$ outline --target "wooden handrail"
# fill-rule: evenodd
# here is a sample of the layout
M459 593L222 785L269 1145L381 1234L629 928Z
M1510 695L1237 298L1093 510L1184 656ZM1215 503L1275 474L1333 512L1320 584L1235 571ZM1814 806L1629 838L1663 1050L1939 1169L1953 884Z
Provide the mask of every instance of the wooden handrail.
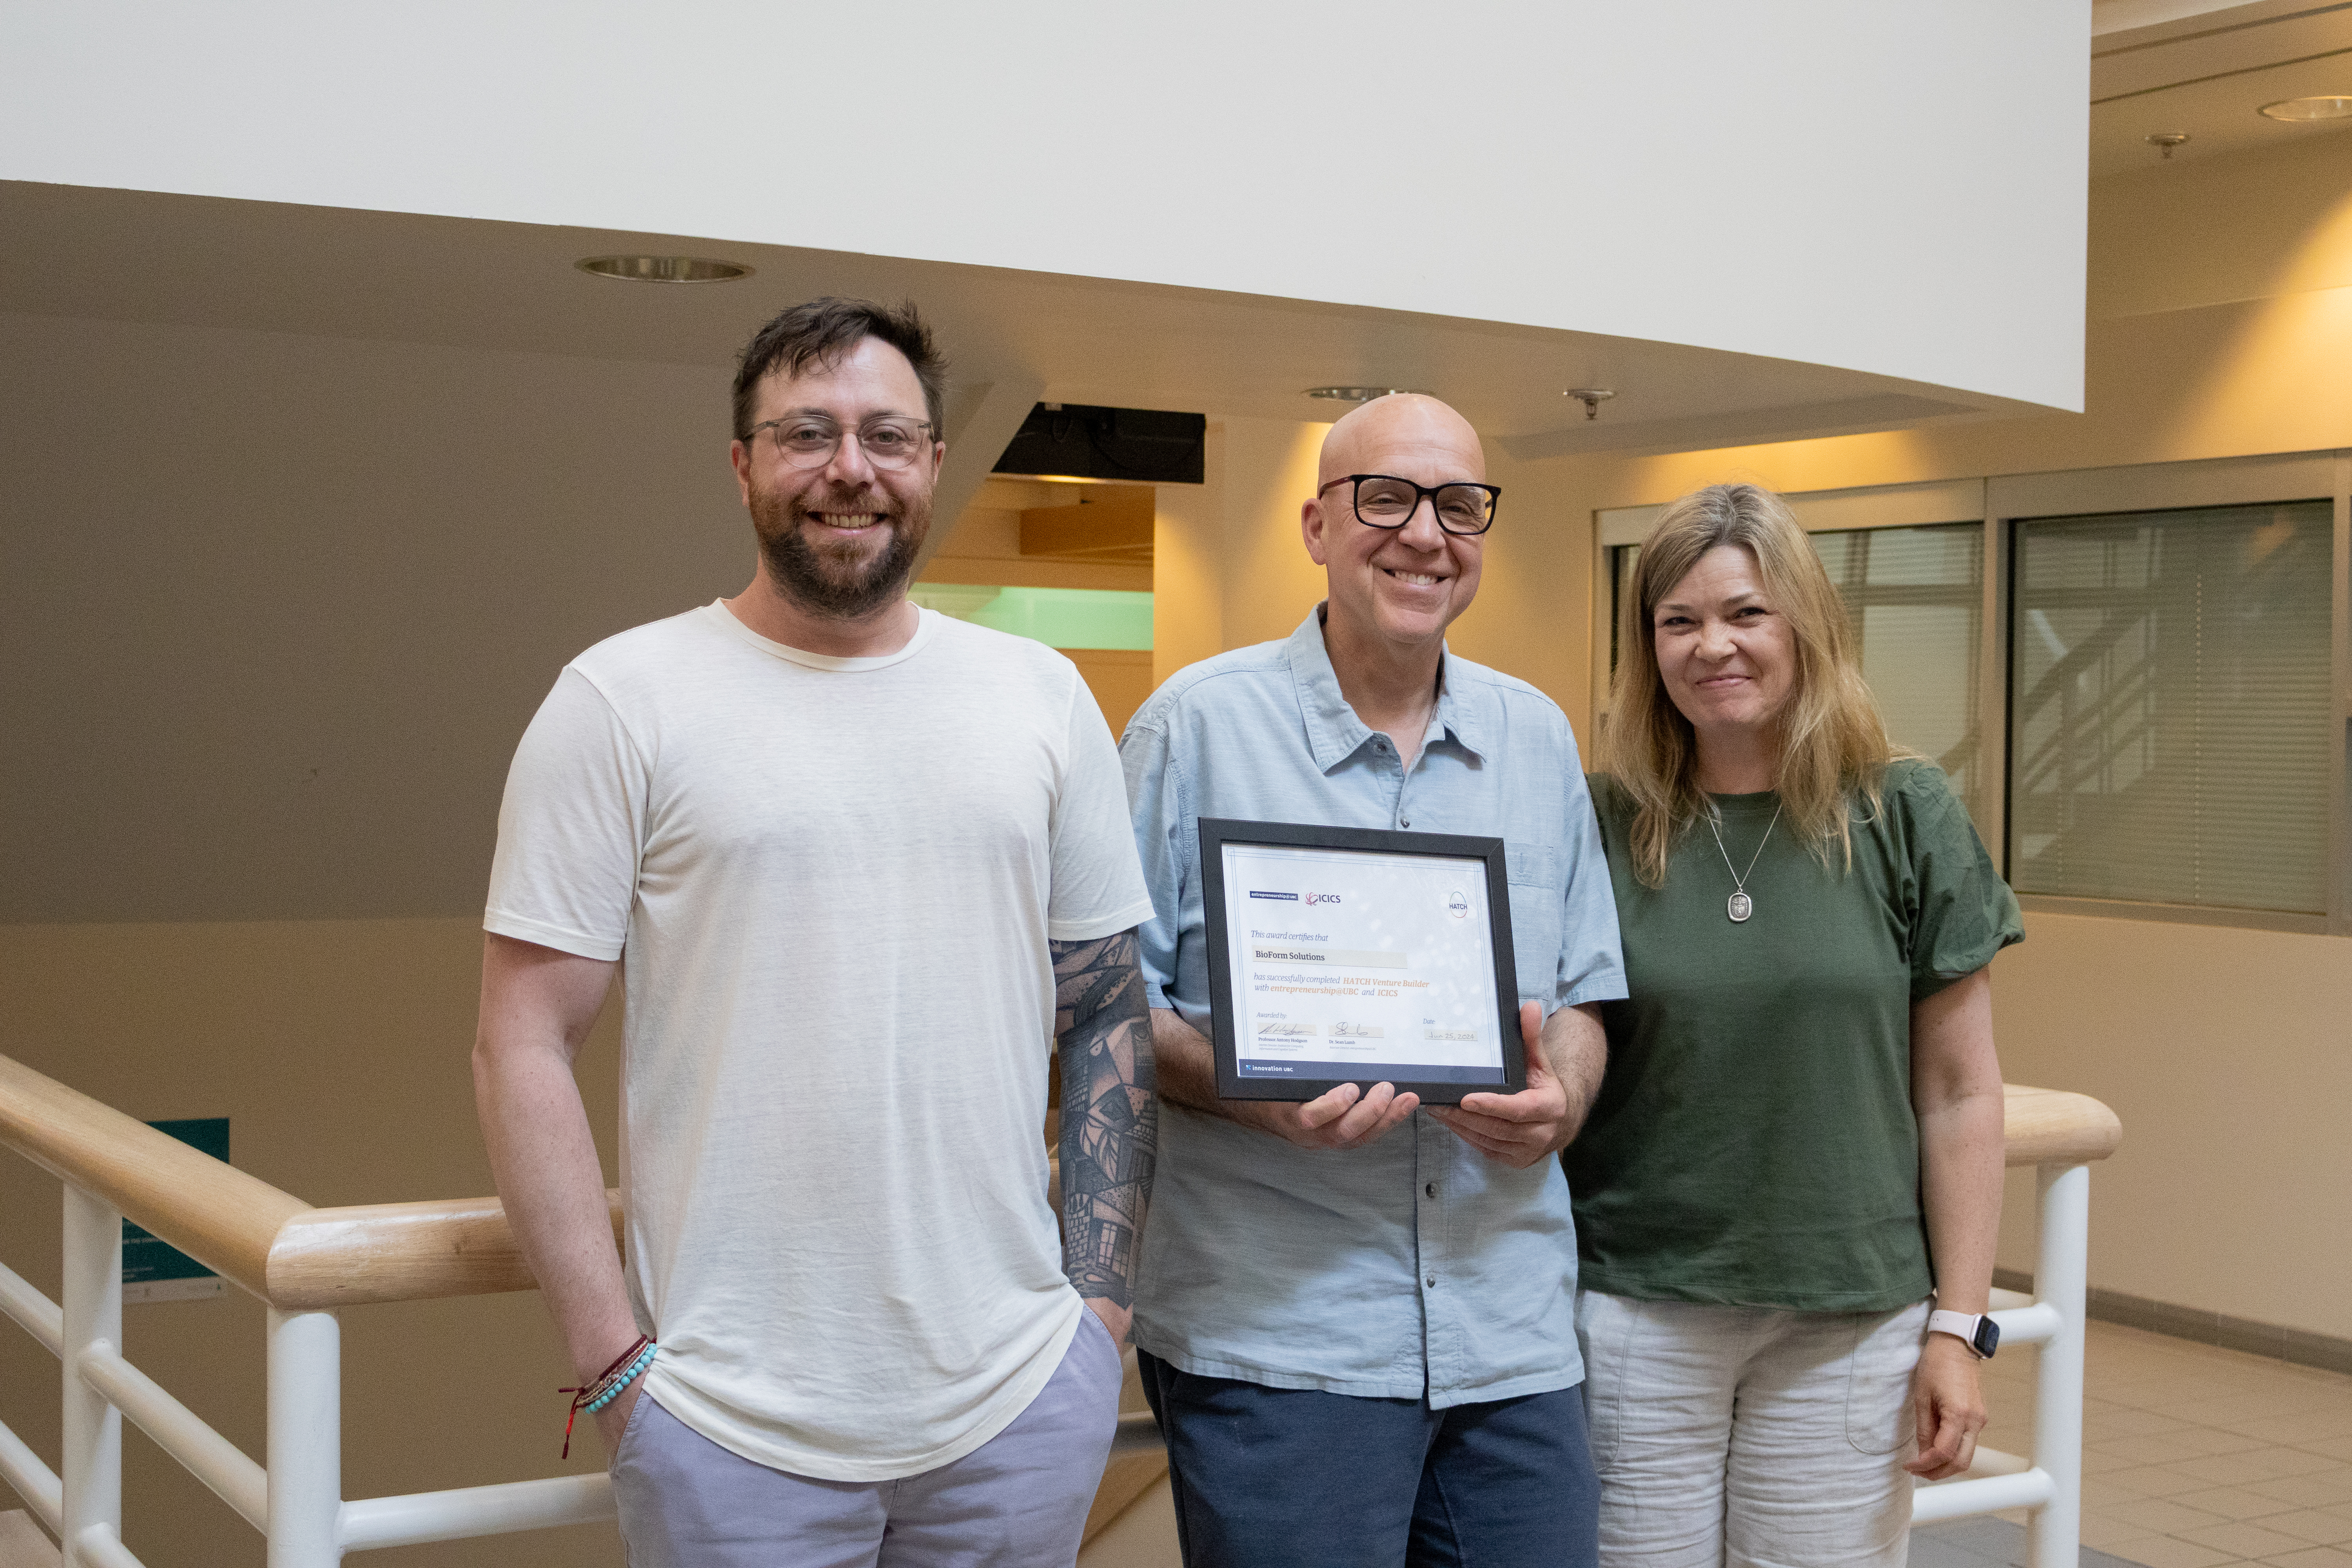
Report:
M298 1310L535 1289L496 1197L316 1208L5 1057L0 1057L0 1142L59 1177L106 1198L133 1221L280 1310ZM2011 1166L2086 1162L2107 1158L2121 1140L2120 1121L2105 1104L2081 1094L2005 1085L2006 1161ZM606 1193L617 1243L625 1225L620 1193Z
M513 1239L499 1197L311 1209L285 1222L268 1253L266 1296L280 1310L337 1309L341 1306L534 1289L537 1286ZM625 1222L620 1192L609 1188L606 1194L616 1245L620 1244Z
M2108 1158L2123 1138L2120 1120L2105 1103L2079 1093L2004 1084L2006 1165L2017 1166L2093 1162Z
M130 1219L249 1291L264 1295L269 1254L282 1226L310 1205L8 1058L0 1057L0 1142L68 1183L104 1197Z

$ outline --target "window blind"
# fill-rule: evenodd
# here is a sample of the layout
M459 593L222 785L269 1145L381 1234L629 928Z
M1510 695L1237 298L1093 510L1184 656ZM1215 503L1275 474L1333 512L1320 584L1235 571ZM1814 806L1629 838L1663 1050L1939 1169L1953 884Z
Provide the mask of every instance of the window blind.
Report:
M1811 537L1855 631L1864 671L1893 742L1935 761L1947 773L1955 792L1974 814L1982 779L1979 694L1982 607L1983 527L1976 522L1960 524L1816 532Z
M2011 880L2022 892L2314 913L2325 912L2327 833L2330 504L2320 502L2032 520L2016 524L2011 640Z

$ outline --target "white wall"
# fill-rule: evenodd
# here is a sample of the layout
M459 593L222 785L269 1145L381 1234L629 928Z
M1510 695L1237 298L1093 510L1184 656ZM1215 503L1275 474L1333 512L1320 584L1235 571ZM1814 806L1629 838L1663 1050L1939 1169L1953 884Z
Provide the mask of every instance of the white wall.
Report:
M2063 407L2078 407L2088 20L2084 0L1820 0L1766 6L1738 0L1524 0L1440 9L1392 0L1333 9L1217 0L1181 8L1045 3L1004 6L631 5L328 6L244 0L197 8L148 0L100 8L16 5L0 16L0 178L647 231L1138 280L1614 334L1837 365Z

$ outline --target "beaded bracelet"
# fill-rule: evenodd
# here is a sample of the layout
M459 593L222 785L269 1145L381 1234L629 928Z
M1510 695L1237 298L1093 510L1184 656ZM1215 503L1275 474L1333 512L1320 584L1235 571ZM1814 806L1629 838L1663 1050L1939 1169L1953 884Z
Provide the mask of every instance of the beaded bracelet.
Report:
M642 1353L623 1372L611 1381L602 1393L590 1399L583 1408L587 1413L593 1415L611 1403L639 1375L654 1358L658 1347L648 1342Z
M588 1384L557 1390L574 1395L567 1418L562 1458L568 1458L569 1444L577 1415L584 1410L593 1415L613 1402L654 1361L659 1346L648 1338L642 1335Z

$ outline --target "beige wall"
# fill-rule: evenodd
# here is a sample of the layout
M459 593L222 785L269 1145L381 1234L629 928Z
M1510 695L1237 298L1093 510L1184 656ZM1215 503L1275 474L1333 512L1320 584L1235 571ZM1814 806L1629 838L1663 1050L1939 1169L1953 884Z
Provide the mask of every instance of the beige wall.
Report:
M1317 461L1327 424L1228 417L1210 421L1202 487L1161 487L1155 535L1154 683L1216 652L1287 637L1323 595L1323 576L1306 553L1300 532L1300 502L1314 492Z
M1996 1021L2008 1078L2091 1093L2116 1110L2126 1130L2122 1148L2093 1175L2092 1283L2137 1296L2352 1339L2352 940L2232 928L2032 913L2027 941L1996 963ZM2030 1172L2012 1174L2000 1257L2007 1267L2032 1268Z

